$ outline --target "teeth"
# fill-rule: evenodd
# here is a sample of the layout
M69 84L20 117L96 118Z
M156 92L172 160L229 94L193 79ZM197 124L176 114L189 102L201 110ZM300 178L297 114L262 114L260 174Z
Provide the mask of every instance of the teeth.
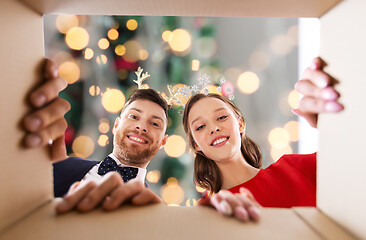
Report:
M132 139L139 142L144 143L145 141L139 138L135 137L129 137Z
M225 141L227 138L221 138L217 140L212 144L215 145L216 145Z

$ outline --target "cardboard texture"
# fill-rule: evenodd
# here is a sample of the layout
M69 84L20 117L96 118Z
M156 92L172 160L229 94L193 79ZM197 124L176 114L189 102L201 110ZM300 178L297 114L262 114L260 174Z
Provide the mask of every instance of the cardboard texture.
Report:
M123 15L150 15L173 16L235 16L258 17L320 17L335 5L342 0L308 0L304 1L292 0L233 0L229 1L215 0L189 0L181 1L159 0L152 1L140 0L127 1L115 0L61 0L20 0L35 9L40 13L47 14L58 14L62 13L92 15L102 15L106 14Z
M55 201L46 205L34 214L7 231L2 237L9 240L16 239L61 239L106 239L124 239L135 240L146 239L173 239L177 240L196 239L207 239L216 240L228 239L232 240L241 239L282 239L315 240L322 238L309 227L290 209L262 209L262 220L258 223L242 223L232 218L228 218L207 207L168 207L162 204L139 207L123 207L117 211L106 213L98 210L85 214L72 213L55 217L54 208Z
M0 141L1 145L0 174L0 230L42 204L53 197L52 188L52 166L45 151L40 149L34 150L26 150L20 147L20 143L24 134L19 125L21 118L26 112L28 108L25 101L26 94L35 84L39 79L39 73L36 73L37 66L44 55L43 46L43 36L42 17L31 9L16 1L10 0L1 0L0 5L0 26L1 32L0 55L0 77L2 85L0 89L1 115L1 128Z
M42 15L63 13L78 14L118 14L208 16L256 16L279 17L320 17L341 0L309 0L305 1L289 0L235 0L229 2L217 0L159 1L75 0L0 0L0 24L2 31L0 50L0 74L3 85L0 96L2 117L0 185L0 239L53 239L76 238L81 239L116 238L120 239L124 229L134 229L136 234L128 239L140 239L147 237L151 239L184 239L188 238L241 239L246 236L258 239L306 239L333 238L332 233L346 233L316 209L304 212L287 209L263 209L263 219L259 224L251 223L245 224L221 216L211 209L182 207L176 208L157 205L140 208L123 208L115 212L105 213L98 210L88 214L73 213L56 217L54 211L55 201L49 202L52 197L52 169L45 149L25 150L18 145L24 135L18 124L27 109L25 102L25 95L38 79L35 69L43 57ZM363 120L366 114L361 105L361 90L366 89L362 77L365 36L365 29L355 27L366 21L363 13L366 6L364 0L346 0L321 18L322 29L321 38L321 55L329 61L330 66L329 71L343 81L340 87L346 108L343 114L322 116L319 123L321 142L318 165L318 205L323 212L360 238L366 238L366 229L362 229L366 214L365 209L365 193L362 189L365 184L366 175L361 172L365 167L365 153L363 149L363 136L366 132ZM108 233L102 232L101 225L108 229Z
M341 82L338 88L342 95L341 101L344 103L346 110L340 114L322 115L319 122L320 144L318 167L318 182L317 190L318 206L323 212L361 238L366 239L366 230L365 226L366 216L366 193L365 189L366 183L366 160L365 143L366 127L365 123L366 111L364 98L366 87L365 75L366 35L365 29L361 27L366 21L365 9L366 4L365 0L348 0L341 3L321 18L321 44L320 53L329 63L327 70Z

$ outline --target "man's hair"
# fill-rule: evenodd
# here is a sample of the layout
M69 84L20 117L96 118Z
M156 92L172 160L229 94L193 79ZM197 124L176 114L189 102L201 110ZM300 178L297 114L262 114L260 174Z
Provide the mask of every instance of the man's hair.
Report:
M165 100L159 93L152 89L138 89L133 92L133 93L128 99L121 112L122 113L128 105L129 105L133 102L140 99L147 100L151 101L158 104L158 105L162 107L165 113L167 121L168 121L168 111L169 107L166 101Z

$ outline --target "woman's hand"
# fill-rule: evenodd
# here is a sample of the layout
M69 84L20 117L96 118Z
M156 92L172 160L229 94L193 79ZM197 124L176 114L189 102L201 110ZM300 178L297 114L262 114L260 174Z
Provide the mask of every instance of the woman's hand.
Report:
M245 188L240 188L240 193L236 193L234 194L229 191L225 190L221 190L216 194L210 197L207 191L203 198L198 201L198 205L205 206L211 206L217 210L220 213L227 216L232 216L241 221L246 222L250 220L259 221L261 215L259 210L260 206L253 196L251 192Z
M299 116L304 117L312 127L317 128L318 113L334 113L342 111L345 107L339 102L340 94L334 88L338 81L323 70L328 65L319 57L313 59L311 64L304 72L301 79L295 84L295 88L299 93L303 95L299 103L299 108L292 111Z

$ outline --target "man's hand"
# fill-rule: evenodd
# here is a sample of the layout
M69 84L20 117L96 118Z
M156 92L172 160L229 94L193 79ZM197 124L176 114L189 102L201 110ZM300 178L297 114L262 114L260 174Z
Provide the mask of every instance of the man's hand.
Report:
M66 148L64 140L64 133L67 127L67 123L63 116L70 110L70 104L65 100L59 97L58 96L59 92L67 87L67 83L65 80L58 76L58 68L55 62L45 58L43 69L43 73L45 81L39 87L32 91L28 99L34 111L26 115L23 120L23 126L27 132L24 141L26 147L33 148L43 146L49 144L51 148L51 159L55 161L62 160L67 158L66 152Z
M295 88L299 93L303 95L303 98L300 100L298 109L292 111L299 116L304 117L312 127L317 128L318 113L333 113L342 111L345 107L339 103L339 99L340 95L333 87L339 82L324 71L324 68L327 64L319 57L312 60L311 66L306 69L303 74L301 79L295 84Z
M134 205L145 205L153 203L159 203L163 201L148 188L146 188L142 182L133 180L132 180L124 184L122 177L116 172L110 172L103 176L102 180L98 183L91 181L84 181L75 183L71 186L69 191L63 198L61 202L56 205L56 209L57 213L64 213L76 209L81 212L88 212L100 206L105 210L114 210L120 207L124 203L130 203Z
M198 201L198 205L205 206L211 206L217 210L220 213L227 216L233 216L237 219L241 221L246 222L250 220L256 221L260 221L260 216L259 203L255 199L250 191L244 188L241 188L239 193L234 194L229 191L225 190L221 190L216 194L214 196L210 196L206 193L204 197Z

